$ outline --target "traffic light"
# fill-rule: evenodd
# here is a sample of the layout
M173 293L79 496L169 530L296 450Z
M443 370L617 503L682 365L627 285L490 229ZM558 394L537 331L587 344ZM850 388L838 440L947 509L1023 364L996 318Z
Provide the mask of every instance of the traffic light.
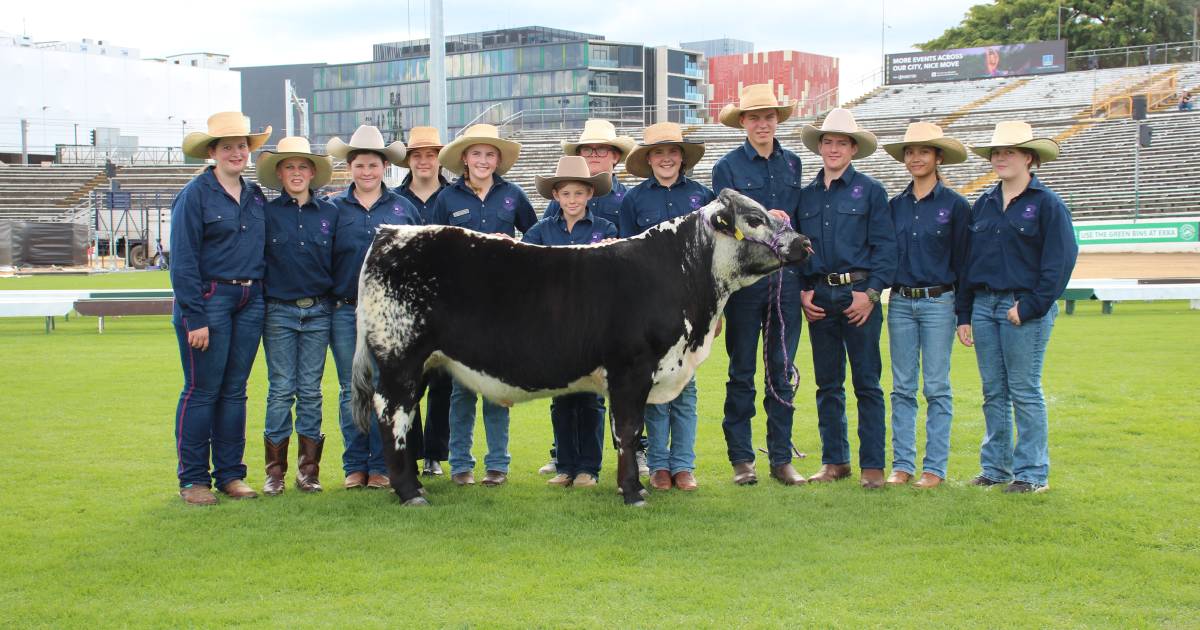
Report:
M94 128L90 133L90 142L91 146L96 146L96 131Z
M1152 128L1147 124L1140 124L1138 128L1138 143L1141 148L1149 148L1152 143L1152 134L1153 136Z
M1145 120L1147 117L1147 96L1144 94L1137 94L1132 96L1132 111L1131 116L1133 120Z

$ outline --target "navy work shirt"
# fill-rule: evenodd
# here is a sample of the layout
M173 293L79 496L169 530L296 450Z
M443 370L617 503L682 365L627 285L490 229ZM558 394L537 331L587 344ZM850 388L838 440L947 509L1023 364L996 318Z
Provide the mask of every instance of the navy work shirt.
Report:
M618 228L619 235L623 238L640 234L656 224L696 211L714 200L715 196L711 190L699 183L686 177L681 174L671 187L663 187L656 178L652 176L626 192L620 208Z
M869 279L855 284L855 291L870 288L880 291L892 285L897 264L896 235L885 190L877 180L859 172L851 165L826 189L823 167L812 182L803 188L798 216L793 222L803 234L811 239L814 253L806 264L802 285L806 291L814 288L815 276L856 271L869 272Z
M428 223L433 224L456 226L483 233L500 233L515 237L515 230L526 231L537 222L537 217L526 195L519 186L505 180L498 175L493 174L493 183L482 201L472 190L465 176L458 179L448 187L443 189L432 206Z
M1034 175L1027 188L1004 208L1001 184L997 184L985 191L975 202L970 217L968 248L964 273L956 299L957 320L960 325L969 324L975 289L984 288L996 291L1013 291L1016 295L1020 320L1027 321L1044 316L1065 289L1076 262L1078 249L1069 212L1059 197Z
M439 172L438 176L439 184L439 188L432 193L427 200L421 200L410 188L413 177L410 171L397 189L397 191L414 206L421 215L423 223L428 223L431 208L440 193L449 183Z
M742 146L729 152L716 163L712 172L713 193L718 195L726 188L731 188L753 199L768 210L777 209L782 210L793 216L799 205L803 185L801 177L802 167L799 157L792 152L782 148L779 142L775 139L773 151L768 159L761 156L747 139Z
M628 189L620 182L614 173L612 177L612 187L610 192L604 196L591 198L587 205L588 212L596 217L604 219L616 226L619 222L619 212L621 204ZM555 200L551 200L543 214L543 218L550 218L560 216L561 212L560 204Z
M332 202L314 196L302 207L284 190L281 195L266 205L266 270L263 294L268 298L283 300L294 300L306 297L321 297L330 293L333 283L332 249L339 210Z
M891 199L890 205L897 236L898 261L894 284L905 287L929 287L955 284L960 275L965 256L970 212L970 206L963 196L938 181L930 192L922 199L916 200L911 182L903 192Z
M215 280L261 280L265 270L264 254L265 236L264 208L266 201L260 187L243 179L240 199L234 200L220 184L211 165L182 189L175 199L171 210L170 243L171 254L170 277L175 297L189 331L207 327L208 323L203 295L207 284Z
M356 299L360 272L368 250L376 234L378 227L382 225L420 225L424 223L420 214L410 202L398 193L381 184L381 195L370 209L364 208L354 195L355 186L351 184L344 192L328 199L338 208L336 232L333 247L333 295L340 299Z
M597 243L610 238L617 238L617 230L615 225L605 219L594 216L589 209L575 224L572 230L568 232L566 219L561 215L541 219L523 235L522 241L533 244L549 246L582 245Z

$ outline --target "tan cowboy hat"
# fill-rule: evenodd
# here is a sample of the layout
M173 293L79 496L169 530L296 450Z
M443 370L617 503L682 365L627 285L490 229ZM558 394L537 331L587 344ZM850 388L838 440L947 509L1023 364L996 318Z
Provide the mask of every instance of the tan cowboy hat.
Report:
M302 157L307 159L313 164L315 173L310 185L313 190L319 189L331 181L333 168L331 156L312 153L310 143L306 138L297 136L289 136L280 140L275 151L263 151L258 158L256 164L256 172L259 183L271 189L283 190L283 185L276 172L277 165L284 160L293 157Z
M551 176L535 175L535 186L539 194L546 199L553 199L553 189L559 182L574 181L584 183L592 186L594 198L608 194L611 190L611 173L602 173L592 176L585 158L578 156L562 156L558 161L555 174Z
M209 117L207 121L207 132L192 132L186 135L182 142L182 149L185 155L196 158L204 159L208 158L207 147L212 141L220 138L233 137L246 137L251 151L256 150L265 144L272 132L272 128L268 125L263 132L256 134L252 133L250 119L240 112L219 112Z
M329 154L336 158L346 160L350 152L362 150L372 151L383 156L385 160L392 164L398 164L406 156L406 149L404 143L398 140L385 146L383 136L376 126L362 125L355 130L348 143L337 137L330 139L326 146Z
M586 121L578 140L574 142L562 141L561 145L565 155L572 156L577 155L580 146L591 144L608 145L617 148L620 153L619 164L626 158L636 145L636 141L632 138L627 136L618 136L614 126L610 121L599 119L590 119Z
M1060 147L1055 140L1048 138L1034 138L1031 126L1027 123L1020 121L1001 121L996 124L990 143L971 147L971 151L989 161L992 149L1008 147L1026 149L1033 151L1038 155L1042 163L1052 161L1059 156Z
M926 122L913 122L908 125L902 141L883 145L883 149L891 156L899 162L904 162L904 148L911 145L922 145L936 148L942 151L942 164L947 165L965 162L967 158L966 148L960 141L944 135L941 127L935 124Z
M657 146L668 145L674 145L679 146L684 160L679 173L685 173L696 165L705 153L705 146L703 142L683 140L682 129L678 123L664 122L651 125L645 129L643 142L631 151L626 160L626 171L638 177L648 178L652 176L652 170L648 163L648 157L649 151Z
M446 169L458 175L462 175L465 169L462 159L463 153L471 146L478 144L484 144L495 147L500 153L499 163L494 171L498 175L504 175L516 162L522 146L516 142L500 138L498 130L494 125L486 124L477 124L469 127L458 137L442 148L439 154L439 162Z
M409 158L414 150L426 148L432 148L440 151L444 146L440 138L439 133L437 128L424 126L418 126L409 129L409 140L407 148L407 152L403 159L398 162L400 166L408 168L408 164Z
M719 121L726 126L736 128L743 128L740 119L742 112L767 109L774 109L777 113L777 122L781 123L788 119L794 112L794 104L780 104L770 84L752 84L742 88L738 104L730 103L723 107L719 114Z
M834 133L848 136L854 139L857 144L857 150L852 159L859 159L869 156L876 150L877 140L874 134L859 127L851 111L839 107L831 110L826 116L820 128L810 125L806 125L802 128L801 137L803 144L813 153L819 155L819 146L822 135L826 133Z

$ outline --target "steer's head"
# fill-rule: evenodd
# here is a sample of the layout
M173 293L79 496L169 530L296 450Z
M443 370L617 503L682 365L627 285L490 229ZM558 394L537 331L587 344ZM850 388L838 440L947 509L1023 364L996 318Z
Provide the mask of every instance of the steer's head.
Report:
M811 243L808 237L795 231L788 223L772 214L755 201L731 189L724 189L718 198L703 209L706 220L716 232L715 254L716 272L736 287L746 286L787 264L804 262L811 252Z

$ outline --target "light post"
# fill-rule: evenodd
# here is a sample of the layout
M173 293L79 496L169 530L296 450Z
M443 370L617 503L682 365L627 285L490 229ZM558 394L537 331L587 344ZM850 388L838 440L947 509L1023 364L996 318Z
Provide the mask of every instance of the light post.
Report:
M560 124L560 129L565 129L565 111L566 107L570 102L569 98L565 97L561 97L559 101L561 113Z

